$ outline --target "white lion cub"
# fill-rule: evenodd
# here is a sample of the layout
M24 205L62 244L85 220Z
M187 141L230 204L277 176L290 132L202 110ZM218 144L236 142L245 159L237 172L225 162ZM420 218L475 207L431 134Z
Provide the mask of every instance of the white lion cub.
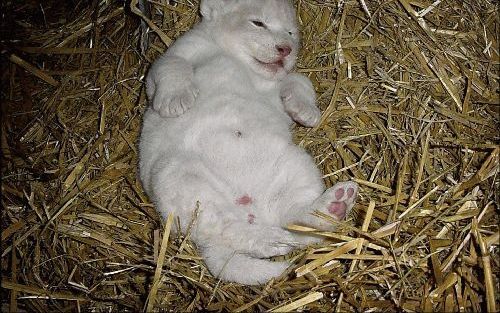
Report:
M196 202L200 202L200 211L192 235L213 275L225 280L246 284L261 284L281 274L289 264L285 262L272 262L267 257L288 253L294 247L319 240L289 232L282 227L292 223L298 223L320 228L329 227L329 224L311 214L315 209L329 214L341 221L354 204L359 189L355 182L342 182L325 191L321 176L312 159L306 152L292 143L290 128L292 120L310 128L319 122L320 113L315 104L315 92L309 79L302 75L290 72L295 64L299 41L294 9L287 0L203 0L201 4L202 21L176 41L151 67L146 80L147 92L151 105L145 113L140 142L140 176L146 191L164 216L171 212L180 217L181 231L185 231L192 218Z

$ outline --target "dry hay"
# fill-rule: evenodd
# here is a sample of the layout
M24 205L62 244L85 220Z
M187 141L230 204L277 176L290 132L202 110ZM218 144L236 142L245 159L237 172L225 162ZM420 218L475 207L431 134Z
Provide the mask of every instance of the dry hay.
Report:
M175 220L170 220L166 228L143 192L136 176L137 149L136 140L146 102L143 77L150 63L197 20L197 3L187 0L175 1L153 0L149 49L142 53L140 19L126 3L96 0L89 3L3 1L2 44L2 309L38 311L136 311L154 307L177 311L209 310L214 311L289 311L303 308L312 311L490 311L498 308L499 266L498 250L499 88L498 14L496 1L325 1L297 0L303 35L303 49L297 69L309 75L315 84L323 113L320 127L310 129L295 127L296 141L315 156L329 186L338 180L355 179L361 186L360 199L350 220L337 231L320 233L329 241L294 254L295 265L281 278L257 288L217 281L207 270L188 237L168 238L168 227L175 227ZM315 231L291 226L297 231Z

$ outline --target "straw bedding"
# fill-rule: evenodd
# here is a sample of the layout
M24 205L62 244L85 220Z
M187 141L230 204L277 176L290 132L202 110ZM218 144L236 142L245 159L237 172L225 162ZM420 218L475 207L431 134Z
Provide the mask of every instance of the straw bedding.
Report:
M311 77L317 91L319 106L323 113L320 125L313 129L294 127L295 142L309 151L322 169L328 187L339 180L355 179L361 186L360 198L347 222L340 224L336 232L322 232L326 242L279 258L291 258L295 263L284 276L261 287L249 287L219 281L209 273L188 236L168 235L178 222L173 218L163 222L145 195L137 178L137 137L145 105L144 74L150 63L197 20L198 1L148 1L152 13L139 11L137 1L116 1L62 2L2 2L2 125L1 140L2 162L2 309L16 311L138 311L142 310L195 311L368 311L493 311L498 308L499 272L498 242L499 182L499 26L497 1L363 1L296 1L304 44L297 69ZM291 231L316 232L312 229L290 225Z

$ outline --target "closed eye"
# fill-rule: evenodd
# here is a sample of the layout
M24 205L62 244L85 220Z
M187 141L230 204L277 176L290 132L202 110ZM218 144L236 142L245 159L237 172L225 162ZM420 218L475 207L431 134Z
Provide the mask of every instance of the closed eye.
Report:
M252 20L251 23L256 26L262 28L267 28L267 27L262 21L256 20Z

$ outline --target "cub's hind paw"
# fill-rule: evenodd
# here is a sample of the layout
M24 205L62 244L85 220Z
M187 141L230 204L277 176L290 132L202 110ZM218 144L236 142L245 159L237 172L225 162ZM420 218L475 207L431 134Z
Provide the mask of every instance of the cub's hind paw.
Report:
M335 218L340 221L344 219L354 205L357 196L358 190L358 185L354 182L349 181L345 182L340 182L336 184L325 192L330 197L330 202L327 207L327 211Z
M254 241L252 246L248 254L254 257L263 258L267 258L273 256L286 254L292 250L296 245L295 239L291 233L279 227L267 227L260 230L260 238L254 237Z
M354 205L358 192L359 187L356 182L350 181L340 182L325 191L313 204L313 209L331 216L338 221L344 220ZM314 226L321 229L330 228L332 224L329 224L324 220L320 218L315 218L310 221Z

